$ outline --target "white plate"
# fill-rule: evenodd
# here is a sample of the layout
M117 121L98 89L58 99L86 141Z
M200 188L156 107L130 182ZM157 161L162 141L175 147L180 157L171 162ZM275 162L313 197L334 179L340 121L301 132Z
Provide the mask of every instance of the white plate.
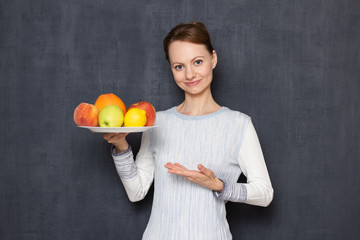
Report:
M144 127L95 127L83 126L79 126L77 127L89 129L90 131L98 133L128 133L143 132L158 126L154 125L156 126Z

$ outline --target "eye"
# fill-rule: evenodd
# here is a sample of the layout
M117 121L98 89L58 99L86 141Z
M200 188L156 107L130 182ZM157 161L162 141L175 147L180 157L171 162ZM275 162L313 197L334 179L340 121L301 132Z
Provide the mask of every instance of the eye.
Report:
M203 61L201 60L196 60L195 63L195 65L198 65L202 64Z
M182 65L178 65L174 67L176 70L182 70L183 66Z

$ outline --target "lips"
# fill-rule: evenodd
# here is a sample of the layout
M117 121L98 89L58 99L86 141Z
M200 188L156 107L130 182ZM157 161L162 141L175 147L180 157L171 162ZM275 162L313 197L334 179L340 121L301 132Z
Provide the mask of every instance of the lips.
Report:
M194 86L200 83L201 80L196 80L198 81L187 82L186 85L189 86Z

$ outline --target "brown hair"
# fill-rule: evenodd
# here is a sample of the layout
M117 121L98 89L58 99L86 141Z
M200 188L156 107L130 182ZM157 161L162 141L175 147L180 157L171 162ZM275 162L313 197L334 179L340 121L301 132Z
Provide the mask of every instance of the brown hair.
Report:
M200 22L191 22L189 23L181 23L174 27L167 35L164 39L163 44L166 57L169 63L170 62L169 58L169 54L168 52L170 44L175 41L183 41L197 44L201 44L205 45L208 51L212 54L213 50L214 50L211 43L210 38L210 36L204 24Z

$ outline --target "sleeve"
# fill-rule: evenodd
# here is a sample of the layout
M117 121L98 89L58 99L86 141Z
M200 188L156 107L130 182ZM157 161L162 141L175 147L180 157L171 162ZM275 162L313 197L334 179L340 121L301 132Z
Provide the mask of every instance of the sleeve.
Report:
M232 183L222 180L224 184L223 191L219 193L213 193L218 197L228 201L237 202L243 202L251 205L255 205L265 207L269 205L273 198L273 190L263 155L259 141L254 127L250 119L250 121L245 131L244 138L240 150L238 160L239 165L242 171L247 178L247 183Z
M112 154L117 172L123 184L129 199L133 202L139 201L143 199L146 195L153 181L154 175L154 161L150 147L150 131L147 131L142 134L141 146L139 151L136 157L136 161L134 161L134 157L132 152L130 148L123 153L117 154L112 150Z

